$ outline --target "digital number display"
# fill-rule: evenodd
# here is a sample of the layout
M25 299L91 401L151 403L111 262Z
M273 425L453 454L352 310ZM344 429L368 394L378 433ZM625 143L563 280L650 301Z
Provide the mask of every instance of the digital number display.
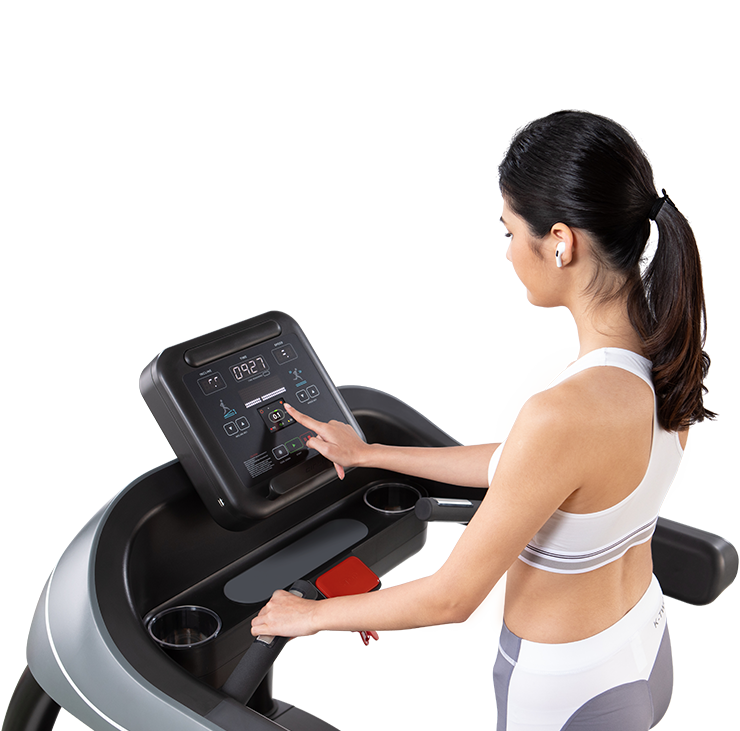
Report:
M201 389L206 396L227 387L226 383L223 379L220 373L216 372L201 378L197 381Z
M236 381L241 381L245 378L259 374L269 370L267 365L263 357L260 355L233 366L230 369Z

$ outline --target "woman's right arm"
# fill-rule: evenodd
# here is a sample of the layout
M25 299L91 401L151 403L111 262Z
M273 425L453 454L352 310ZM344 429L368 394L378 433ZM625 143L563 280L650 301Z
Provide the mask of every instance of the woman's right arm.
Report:
M455 485L487 488L488 484L487 473L491 456L499 444L430 448L402 447L365 443L349 425L335 421L324 423L306 416L289 405L285 405L291 416L302 425L319 435L308 441L307 446L317 451L335 464L339 477L344 478L344 469L357 466L378 468Z

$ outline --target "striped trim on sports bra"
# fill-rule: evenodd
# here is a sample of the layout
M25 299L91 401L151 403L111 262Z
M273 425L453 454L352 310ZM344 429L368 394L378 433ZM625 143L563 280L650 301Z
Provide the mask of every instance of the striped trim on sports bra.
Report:
M653 520L628 534L624 536L618 541L599 549L586 553L559 553L529 544L525 548L518 558L529 565L555 573L584 573L597 569L622 557L630 548L648 541L652 537L658 519L657 515Z

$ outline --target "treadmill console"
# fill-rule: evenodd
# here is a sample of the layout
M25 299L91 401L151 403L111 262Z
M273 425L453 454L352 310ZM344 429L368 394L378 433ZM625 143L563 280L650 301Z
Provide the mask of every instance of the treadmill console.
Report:
M284 408L285 401L319 421L338 420L349 424L362 436L359 426L297 323L284 313L271 312L163 350L144 370L140 379L141 393L194 485L215 520L224 527L236 530L245 527L249 519L266 517L337 477L332 463L305 445L313 433L293 420Z

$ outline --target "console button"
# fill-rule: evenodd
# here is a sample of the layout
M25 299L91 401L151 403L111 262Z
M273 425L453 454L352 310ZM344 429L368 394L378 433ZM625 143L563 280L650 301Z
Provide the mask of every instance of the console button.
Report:
M298 391L297 390L296 395L297 399L302 403L306 403L309 399L308 392L304 389L302 389Z
M283 445L279 445L272 449L272 453L275 458L279 460L289 455L288 449Z

